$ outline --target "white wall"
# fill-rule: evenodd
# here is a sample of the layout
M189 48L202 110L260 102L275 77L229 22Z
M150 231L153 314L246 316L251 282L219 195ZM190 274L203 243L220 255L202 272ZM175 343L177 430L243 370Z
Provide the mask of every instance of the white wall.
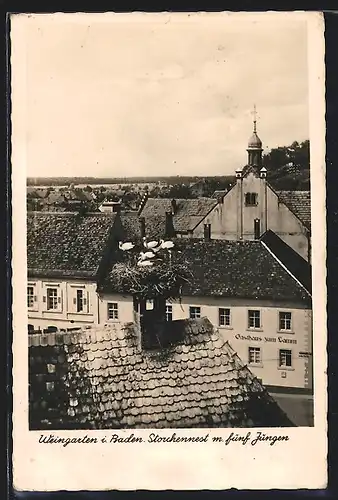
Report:
M250 173L242 179L237 179L236 185L228 192L224 198L195 229L193 235L197 238L203 238L204 232L204 224L211 224L211 238L216 239L239 240L239 239L250 240L254 239L254 218L260 219L261 235L268 229L273 231L306 260L309 260L309 244L306 229L294 214L284 204L279 202L278 195L266 184L266 179L257 177L252 173ZM245 195L249 192L255 192L258 196L258 203L254 206L245 206Z
M82 280L76 280L69 281L52 279L48 280L36 279L28 279L27 286L33 286L35 299L33 307L28 309L28 318L27 323L33 325L34 329L43 329L49 326L55 326L59 328L66 328L96 324L98 323L98 297L96 291L96 283ZM47 303L42 299L47 296L47 287L57 288L59 301L57 310L47 310ZM86 300L86 304L83 311L78 313L74 301L77 289L82 289Z
M248 363L248 347L261 347L262 363L258 366L249 365L254 374L266 385L299 388L312 389L312 312L302 305L251 300L203 297L184 297L181 302L172 302L173 319L189 318L189 306L196 306L201 308L201 317L207 317L220 331L224 339L228 341L238 354L244 363ZM126 323L134 321L133 304L132 297L115 294L106 294L99 297L96 292L96 284L92 282L76 281L69 282L56 280L29 280L27 285L33 285L35 289L36 300L33 307L28 312L28 323L33 325L35 329L43 329L52 326L64 328L97 324L107 324L117 322ZM46 304L43 300L47 286L57 287L60 300L57 311L47 311ZM88 307L86 311L77 314L73 301L77 287L83 287L88 297ZM279 331L279 311L289 311L292 315L292 330L288 333ZM280 369L278 365L279 349L292 349L292 368ZM258 309L261 313L261 328L257 330L248 329L248 309ZM231 323L229 327L219 327L219 308L229 308L231 312ZM108 302L118 303L118 320L108 320Z
M248 363L248 353L249 347L261 347L262 364L258 366L249 365L253 373L266 385L312 389L312 311L300 305L251 300L198 297L184 297L181 302L172 302L173 319L183 319L189 317L189 306L201 307L201 316L207 317L218 328L224 339L228 341L238 354L244 363ZM120 297L116 295L103 295L100 300L100 319L101 323L107 323L107 302L119 302L119 319L122 323L133 321L133 305L131 297ZM292 331L288 333L279 331L279 311L292 312ZM279 349L292 349L292 368L280 369L278 365ZM261 328L257 330L248 329L248 309L257 309L261 311ZM231 308L231 327L219 327L219 308Z
M124 296L116 294L107 294L99 297L99 324L108 324L116 322L127 323L134 321L133 301L131 296ZM118 303L118 320L112 320L108 319L108 303Z
M266 385L305 388L312 389L312 310L290 304L245 300L235 299L184 297L181 303L173 303L173 319L179 319L189 317L189 306L201 306L201 316L207 316L213 324L218 327L224 339L228 341L238 354L244 363L248 363L248 355L249 347L261 347L262 361L261 367L249 365L254 374ZM293 368L283 369L278 368L279 349L292 349ZM279 332L279 311L292 312L292 333ZM261 311L261 328L257 330L248 329L248 309L257 309ZM219 327L218 308L230 308L231 314L231 327Z

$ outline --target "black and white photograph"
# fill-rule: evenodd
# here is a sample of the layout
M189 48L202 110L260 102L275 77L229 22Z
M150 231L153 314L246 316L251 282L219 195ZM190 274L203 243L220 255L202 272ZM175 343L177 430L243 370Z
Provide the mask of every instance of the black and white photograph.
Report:
M313 137L310 111L309 44L308 19L299 13L217 14L188 13L89 15L83 14L33 14L23 22L24 63L11 78L22 90L15 106L24 105L22 123L17 126L17 158L25 186L21 207L26 229L22 232L20 245L24 250L25 275L21 279L25 328L15 335L27 339L27 415L28 432L38 431L42 443L51 442L64 431L101 431L117 436L137 436L137 430L149 430L154 441L160 442L163 430L179 442L180 430L229 430L232 436L244 430L269 442L279 429L315 428L315 390L316 336L326 333L317 331L313 319L314 189L320 193L324 177L313 178L313 143L318 144L322 136Z

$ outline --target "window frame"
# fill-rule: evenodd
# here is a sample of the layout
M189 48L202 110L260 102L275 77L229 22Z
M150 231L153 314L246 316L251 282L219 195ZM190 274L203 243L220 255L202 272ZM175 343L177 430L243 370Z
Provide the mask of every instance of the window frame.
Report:
M107 321L119 321L119 306L118 302L107 302ZM110 317L110 312L111 310L114 314L112 315L115 317ZM111 306L117 306L115 307L109 307Z
M263 366L262 352L262 348L257 346L248 346L248 364L251 366ZM259 354L259 361L256 361L256 356L253 357L255 358L252 362L250 359L250 354L252 351L257 354L258 352Z
M30 310L34 308L35 299L34 286L29 284L28 283L27 288L27 309L31 309ZM31 295L28 291L31 290L32 292L32 294ZM29 300L29 299L31 299L31 305Z
M278 311L278 332L287 333L294 333L293 330L293 315L291 311L280 310L282 311ZM289 314L290 316L290 328L281 328L281 315L283 314ZM288 320L283 320L286 321Z
M58 311L59 309L58 304L59 306L59 298L58 289L57 287L47 286L46 289L46 307L47 311ZM56 306L54 307L50 307L50 303L49 300L51 299L56 301L52 304ZM55 296L54 294L53 297L50 297L49 294L50 290L51 291L55 292Z
M166 321L169 322L173 321L173 309L172 304L166 304Z
M200 319L201 317L201 306L189 306L189 318L192 319ZM199 312L197 316L194 313L194 316L192 316L192 309L199 310Z
M32 282L28 282L27 284L26 295L26 303L28 312L31 311L37 311L39 307L38 300L37 292L37 288L36 283ZM28 288L32 288L33 290L33 304L32 306L28 306Z
M244 196L244 200L245 206L249 207L252 206L258 206L258 193L254 192L246 192ZM254 201L253 203L251 197L254 197Z
M291 349L287 349L283 348L278 350L278 368L281 370L292 370L293 368L293 360L292 351ZM286 364L281 364L281 360L282 352L287 353L290 357L290 365Z
M218 310L218 326L221 328L231 328L231 309L228 307L219 307ZM227 323L221 324L221 317L225 317L224 318L228 315L224 314L221 314L221 311L227 311L229 312L228 317L229 317L229 321L228 325Z
M77 313L81 313L85 312L84 307L84 290L81 288L77 288L76 291L76 311ZM81 309L79 308L79 304L81 304L82 305ZM79 297L79 293L81 292L81 297Z
M260 309L248 309L247 312L247 330L254 331L261 331L262 329L262 313ZM254 312L252 313L258 313L259 322L259 326L250 326L250 313Z

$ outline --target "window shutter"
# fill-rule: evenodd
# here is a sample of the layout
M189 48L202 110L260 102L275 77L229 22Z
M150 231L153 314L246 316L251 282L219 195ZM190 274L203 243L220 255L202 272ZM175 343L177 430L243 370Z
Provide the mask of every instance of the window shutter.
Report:
M46 296L43 296L43 302L46 303Z
M33 299L35 303L37 301L37 297L38 296L34 295L34 299Z
M83 300L83 304L84 306L87 305L87 300L84 296Z
M60 293L57 298L58 308L58 309L61 313L62 309L62 299L63 293L61 289L60 292Z
M74 297L73 300L73 304L76 305L77 299L76 301L76 297Z

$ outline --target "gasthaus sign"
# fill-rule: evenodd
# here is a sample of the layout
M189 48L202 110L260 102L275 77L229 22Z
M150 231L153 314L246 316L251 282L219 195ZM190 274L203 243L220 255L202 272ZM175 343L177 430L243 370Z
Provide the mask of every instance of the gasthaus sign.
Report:
M249 341L254 342L274 343L287 344L297 344L297 340L296 339L292 339L282 336L273 337L261 336L247 335L237 334L233 337L237 340Z

